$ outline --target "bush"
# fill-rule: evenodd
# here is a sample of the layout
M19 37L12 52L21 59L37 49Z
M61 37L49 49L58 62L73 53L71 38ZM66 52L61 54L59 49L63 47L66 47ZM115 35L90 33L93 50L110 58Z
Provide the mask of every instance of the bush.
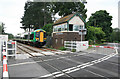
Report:
M76 52L76 49L72 49L72 52Z
M59 50L63 50L61 51L68 50L64 47L60 47Z

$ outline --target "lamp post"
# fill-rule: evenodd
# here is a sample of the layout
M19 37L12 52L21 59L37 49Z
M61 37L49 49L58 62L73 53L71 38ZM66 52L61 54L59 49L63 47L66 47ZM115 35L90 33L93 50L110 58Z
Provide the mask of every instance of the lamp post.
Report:
M81 43L82 41L82 26L81 28Z

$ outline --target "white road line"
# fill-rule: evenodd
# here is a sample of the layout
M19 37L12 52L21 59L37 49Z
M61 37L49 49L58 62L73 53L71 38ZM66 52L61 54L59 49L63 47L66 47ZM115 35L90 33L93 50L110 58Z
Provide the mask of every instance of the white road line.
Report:
M62 72L64 72L64 73L71 73L79 70L93 65L101 62L104 61L118 54L111 54L99 59L73 67L62 70L62 72L60 74L57 74L57 77L64 75ZM90 72L92 73L95 74L101 77L105 77L99 74L93 72L95 72L89 71ZM45 77L49 77L48 73L47 75L45 75ZM56 74L54 74L55 76ZM42 78L43 76L41 76ZM54 72L55 73L55 72ZM52 73L53 74L53 73Z
M16 66L20 65L31 64L40 62L44 62L40 60L40 61L28 62L20 63L8 65L9 66ZM59 58L54 58L56 59L60 59L65 58L67 57L61 57ZM53 59L46 59L48 60L43 60L46 61L55 60ZM79 55L88 54L86 53L81 53L83 54L79 54ZM2 67L1 65L0 68ZM66 56L68 57L70 56Z
M85 69L85 71L87 71L93 74L101 77L105 77L106 78L105 76L95 73L91 71Z

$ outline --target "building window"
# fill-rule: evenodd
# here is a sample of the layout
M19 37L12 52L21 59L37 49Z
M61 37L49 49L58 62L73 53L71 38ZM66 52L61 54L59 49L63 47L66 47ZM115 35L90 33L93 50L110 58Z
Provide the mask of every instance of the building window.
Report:
M80 25L80 29L83 29L83 25Z
M57 26L58 28L58 32L62 31L61 30L61 25Z
M67 24L65 24L64 27L65 31L67 31Z
M60 24L62 25L53 26L53 32L56 32L67 31L67 24Z
M54 26L53 29L54 32L57 32L57 26Z
M64 31L65 30L64 25L61 25L61 31Z
M73 24L69 24L69 31L73 31Z
M73 27L73 31L79 31L79 29L80 25L74 25Z

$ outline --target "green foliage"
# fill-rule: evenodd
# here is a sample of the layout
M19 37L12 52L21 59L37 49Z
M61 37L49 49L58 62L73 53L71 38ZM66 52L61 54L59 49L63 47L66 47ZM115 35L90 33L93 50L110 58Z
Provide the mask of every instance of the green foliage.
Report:
M90 16L92 17L90 17L87 25L89 26L100 27L101 27L104 32L106 35L106 39L109 40L109 38L113 30L112 31L112 27L109 27L112 25L111 20L112 20L112 16L110 16L108 12L105 10L100 10L98 11L97 11Z
M24 16L22 16L20 24L21 22L24 27L21 28L25 30L28 28L31 28L36 29L41 28L47 24L54 22L52 21L52 17L54 17L54 15L58 13L60 17L61 15L62 17L70 14L76 12L80 13L85 20L87 16L86 14L87 10L85 9L85 5L83 3L79 2L36 2L34 3L30 2L26 2L25 5L24 10L25 10L24 12ZM34 26L31 26L32 25Z
M76 52L76 49L72 49L72 52Z
M113 31L110 37L111 42L118 42L116 43L120 42L120 29L119 28L115 28L114 30L113 28Z
M1 34L5 33L5 29L4 25L6 24L2 23L0 26L0 34Z
M48 24L42 27L42 30L43 28L46 32L46 35L49 36L51 36L51 34L53 31L53 29L52 24Z
M29 2L25 3L25 8L24 6L25 12L24 10L24 15L21 19L22 21L21 22L24 27L28 28L28 27L36 29L40 28L45 25L52 22L52 18L49 10L51 10L49 8L51 3L47 2L49 3L45 2L39 2L31 3L33 2ZM33 25L35 27L30 27L30 25Z
M8 34L8 39L13 39L14 38L13 34Z
M63 50L61 51L68 50L64 47L60 47L59 50Z
M89 39L90 44L93 44L95 39L96 42L102 42L100 41L104 38L105 34L102 30L102 29L103 28L99 27L88 26L87 29L87 36L86 37L88 41Z
M5 33L2 35L8 35L8 39L13 39L14 37L14 35L9 33Z
M85 5L83 3L79 2L54 2L52 7L51 10L53 14L59 13L58 14L58 15L63 17L64 16L71 14L75 12L80 12L78 13L82 14L82 16L85 20L87 18L86 11L87 13L87 9L85 9Z

